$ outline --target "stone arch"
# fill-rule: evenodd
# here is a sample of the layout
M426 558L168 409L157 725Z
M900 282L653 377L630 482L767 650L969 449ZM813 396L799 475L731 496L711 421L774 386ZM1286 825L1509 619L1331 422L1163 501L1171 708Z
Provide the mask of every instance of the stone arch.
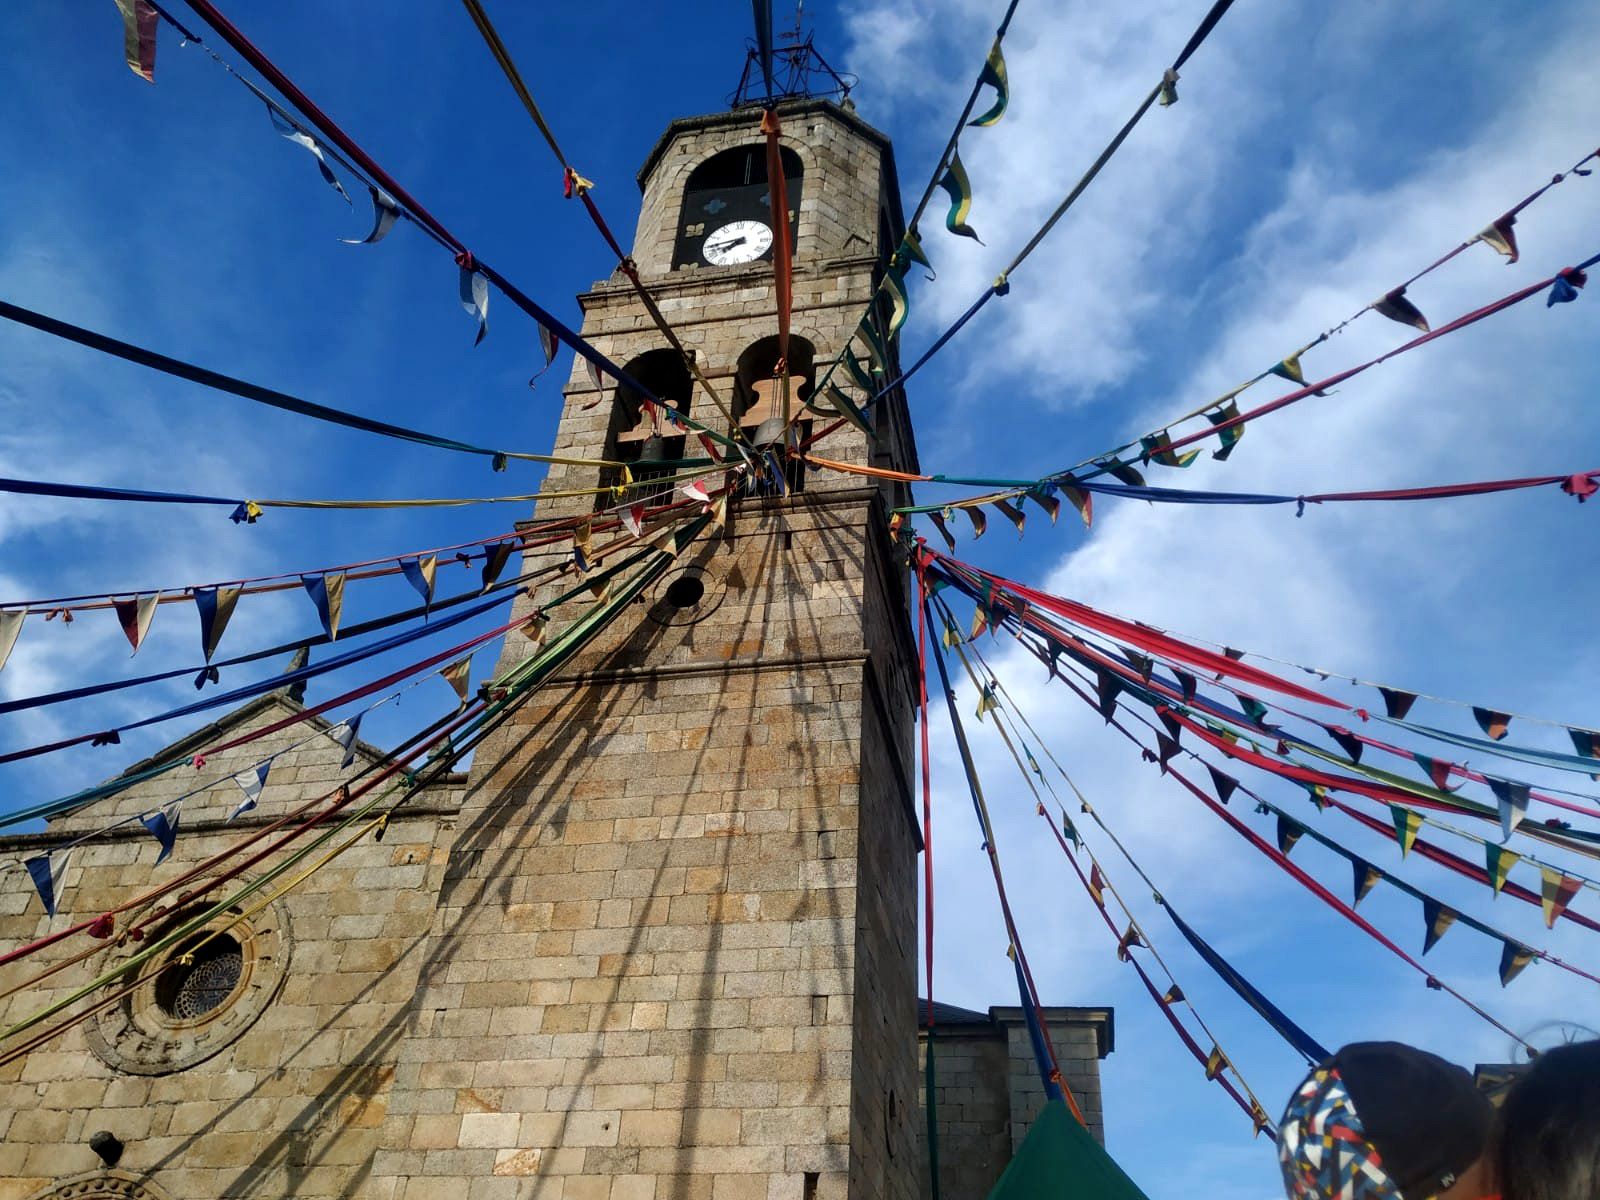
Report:
M172 1200L170 1194L148 1179L123 1170L111 1169L90 1171L61 1180L33 1193L27 1200Z
M705 239L721 224L737 218L770 222L770 202L768 198L766 148L764 142L752 141L725 147L698 161L673 183L676 216L673 269L701 263ZM790 145L779 146L787 190L791 246L798 250L802 231L800 221L806 166L803 156Z
M660 410L652 414L643 403L645 397L628 385L619 382L614 390L604 457L626 464L636 482L672 475L674 467L652 465L684 457L687 427L672 423ZM681 414L689 416L693 397L693 380L687 364L676 350L666 347L649 350L630 359L622 368L625 374ZM601 487L611 487L621 482L621 467L602 468ZM645 499L671 487L631 489L629 500ZM610 507L615 502L609 493L603 493L596 498L596 511Z

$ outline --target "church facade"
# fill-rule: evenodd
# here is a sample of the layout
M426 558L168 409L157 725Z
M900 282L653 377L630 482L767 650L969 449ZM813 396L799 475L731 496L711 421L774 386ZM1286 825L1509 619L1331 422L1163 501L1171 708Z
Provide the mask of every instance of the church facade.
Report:
M905 485L791 468L783 486L735 497L724 525L688 546L669 570L476 748L469 771L446 777L301 885L266 889L116 986L76 1001L95 1015L0 1068L0 1198L372 1197L376 1200L904 1200L928 1194L916 990L918 828L912 798L916 666L903 564L894 559L887 520ZM664 340L620 271L582 295L583 337L681 414L724 428L730 416L757 446L790 423L806 435L833 420L810 390L854 329L904 231L890 145L846 105L803 99L780 104L788 232L794 246L793 329L785 357L774 334L773 211L758 111L743 109L673 122L646 159L633 259L645 286L719 396L714 401ZM0 848L13 858L127 818L74 853L56 918L46 920L26 872L0 875L0 952L107 910L156 883L194 874L148 925L173 929L224 895L221 878L260 878L295 849L209 864L248 832L289 833L380 750L339 744L318 716L208 760L180 786L229 777L277 754L254 810L230 820L238 795L207 791L188 803L168 858L135 820L174 798L180 785L153 778ZM940 1082L943 1197L980 1200L1043 1099L1018 1057L1025 1042L1006 1009L954 1019L949 1075ZM668 462L700 452L683 426L654 417L630 388L574 365L554 453L624 463L631 479L671 494ZM137 945L111 926L0 969L0 1019L7 1024L77 991ZM1098 1062L1112 1047L1108 1010L1047 1009L1066 1079L1098 1126ZM875 405L871 435L848 425L821 446L830 459L915 472L917 458L903 394ZM297 697L274 693L161 752L177 757L301 713ZM570 492L624 481L583 466L552 466L546 489ZM593 514L593 496L541 500L539 521ZM517 596L515 613L532 619L571 579ZM570 557L570 545L527 549L526 571ZM534 651L510 634L502 671Z

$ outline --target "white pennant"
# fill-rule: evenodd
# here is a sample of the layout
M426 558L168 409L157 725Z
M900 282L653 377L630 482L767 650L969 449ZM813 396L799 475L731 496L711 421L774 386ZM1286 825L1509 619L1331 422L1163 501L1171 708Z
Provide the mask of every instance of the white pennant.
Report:
M637 538L643 535L643 521L646 510L646 506L642 503L637 503L622 510L620 515L623 523L633 537ZM4 658L0 658L1 663Z
M0 610L0 669L3 669L17 641L27 613L27 609L11 609L9 610Z
M268 776L272 760L268 759L256 766L240 772L233 777L234 781L244 793L245 799L229 816L229 821L255 808Z
M26 860L24 864L34 883L48 915L53 917L56 913L61 897L65 875L71 855L71 848L43 854Z

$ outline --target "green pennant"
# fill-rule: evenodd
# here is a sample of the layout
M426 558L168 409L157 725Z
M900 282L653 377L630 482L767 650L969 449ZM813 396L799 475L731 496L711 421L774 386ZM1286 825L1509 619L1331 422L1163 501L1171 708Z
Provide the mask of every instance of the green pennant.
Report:
M970 182L960 159L958 150L953 150L950 158L948 167L939 184L950 196L951 204L946 220L947 230L961 236L968 237L983 244L973 229L966 222L972 206L972 191Z
M1487 863L1487 872L1494 896L1499 896L1511 870L1521 860L1521 856L1514 851L1485 841L1484 845Z
M1009 101L1009 90L1006 66L998 36L991 48L979 77L980 84L987 84L996 90L996 98L991 108L980 116L970 121L969 125L982 128L990 127L998 123L1005 112Z
M1239 424L1222 430L1219 434L1220 448L1212 453L1213 459L1220 461L1226 460L1244 434L1245 425ZM1207 420L1214 425L1220 425L1239 417L1240 411L1235 400L1229 399L1227 403L1216 412L1204 414Z
M987 1200L1147 1200L1143 1194L1086 1128L1073 1117L1061 1099L1048 1100Z
M1391 803L1389 807L1403 858L1408 855L1415 841L1422 822L1422 814Z
M889 339L895 338L904 324L909 314L909 299L904 280L903 268L892 267L884 274L883 285L891 300L891 310L889 318Z
M1168 467L1185 468L1191 465L1201 452L1197 449L1180 454L1170 448L1172 440L1169 431L1163 430L1155 434L1143 436L1140 440L1146 461L1153 461Z
M869 437L874 434L874 430L865 413L834 384L830 384L823 390L823 397L831 406L837 412Z
M904 272L912 262L924 267L929 273L928 281L933 281L936 277L931 264L922 248L919 235L913 230L907 230L892 260L893 265L897 266Z
M847 344L842 353L841 358L844 365L853 382L870 397L875 395L876 387L872 379L856 354L853 345Z

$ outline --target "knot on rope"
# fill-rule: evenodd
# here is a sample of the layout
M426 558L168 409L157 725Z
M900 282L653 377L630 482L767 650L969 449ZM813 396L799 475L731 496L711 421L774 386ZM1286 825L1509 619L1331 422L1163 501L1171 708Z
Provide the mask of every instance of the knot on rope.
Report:
M1370 714L1363 708L1358 708L1353 711L1364 722L1370 720Z
M507 470L508 464L508 458L505 452L495 452L492 458L492 470L496 472L503 472Z
M1430 990L1443 991L1443 984L1435 977L1430 975L1425 978L1425 984Z
M194 678L193 683L196 690L201 690L207 682L220 683L220 671L216 666L208 666L200 670Z
M62 620L64 624L71 624L75 618L70 608L56 608L50 610L46 615L45 620L50 621L55 619L59 616Z
M569 165L564 168L563 183L563 198L571 199L574 195L582 196L594 186L593 182L579 174Z
M180 965L187 966L192 966L195 960L194 955L192 951L187 951L179 956L177 961Z
M115 920L113 914L106 912L89 925L86 931L89 935L98 939L106 939L111 936L115 928Z
M476 271L477 265L474 257L469 250L463 249L454 256L454 262L461 268L466 271Z
M996 277L992 285L992 289L995 295L1002 297L1009 294L1010 288L1008 277L1004 274Z
M1159 102L1161 106L1166 107L1176 103L1178 99L1176 85L1179 79L1178 71L1169 67L1164 73L1160 85Z
M470 567L474 556L464 551L457 551L455 555L455 560L465 567Z
M117 745L121 743L120 733L113 729L94 734L91 740L91 747L100 747L110 745Z
M1306 500L1304 496L1300 496L1296 498L1296 518L1302 518L1304 514L1306 504Z
M203 769L206 761L205 756L197 753L191 760L194 769L198 770Z

